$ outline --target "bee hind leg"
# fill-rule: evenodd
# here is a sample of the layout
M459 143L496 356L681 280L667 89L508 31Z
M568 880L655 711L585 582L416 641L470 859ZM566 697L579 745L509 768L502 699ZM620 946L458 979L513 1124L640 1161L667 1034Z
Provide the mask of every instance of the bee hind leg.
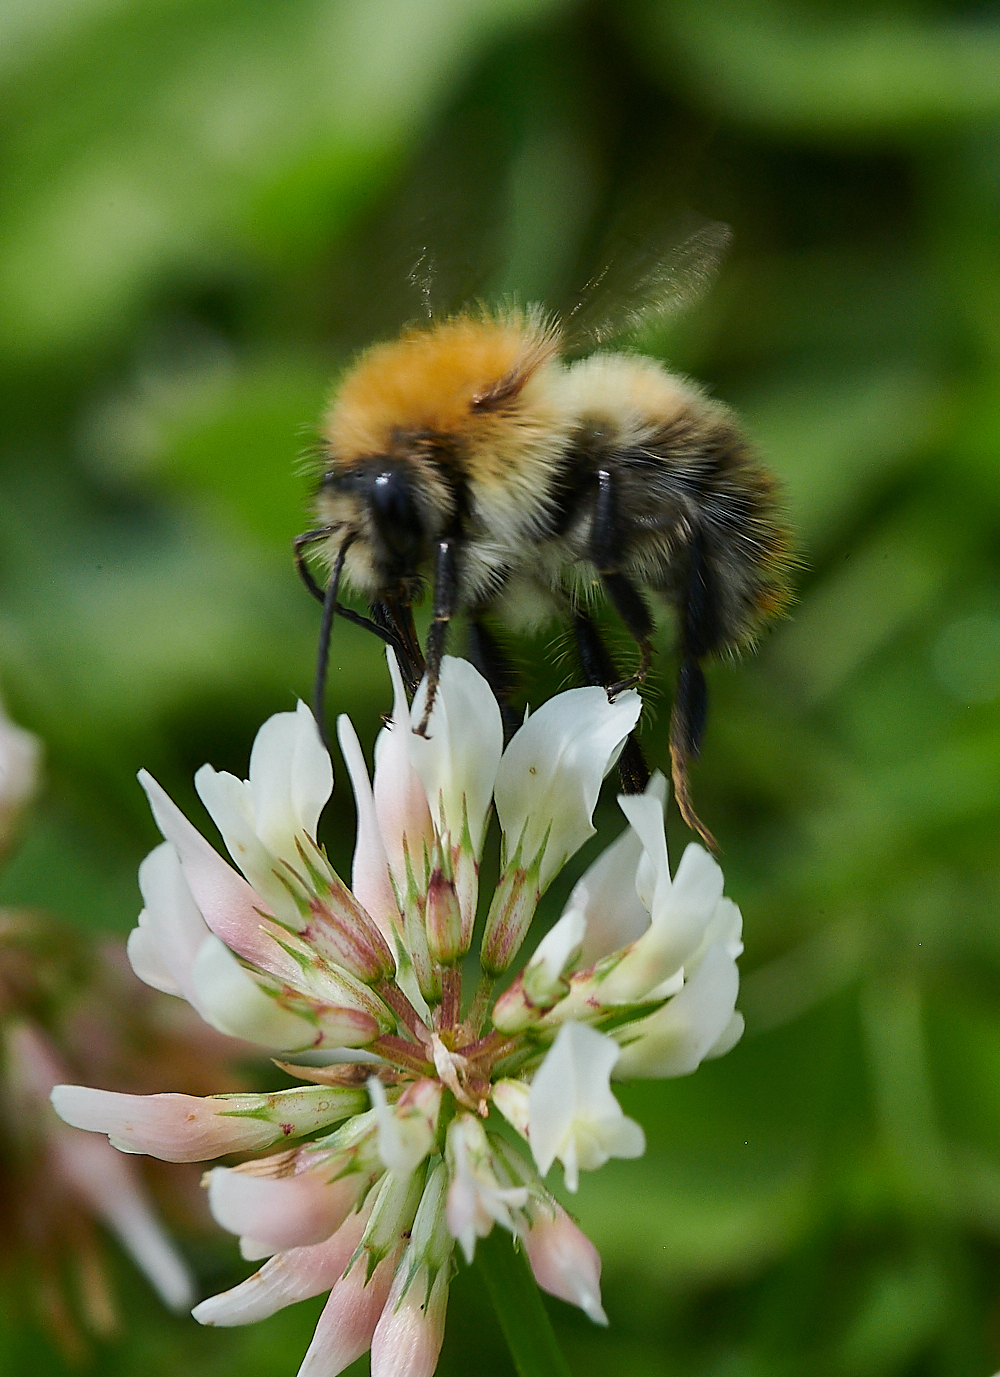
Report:
M478 616L473 616L469 630L471 661L487 681L497 700L500 709L504 732L504 743L507 744L520 725L520 718L511 705L510 700L515 684L515 675L503 648Z
M719 851L716 840L697 815L692 803L689 776L689 764L699 753L707 717L708 692L701 661L723 641L717 586L709 558L704 532L696 526L688 548L686 582L679 606L681 655L670 727L670 747L674 793L682 816L689 827L699 834L711 851Z
M671 756L673 792L681 814L686 824L701 837L710 850L717 852L719 848L715 838L702 822L694 809L690 788L689 763L698 755L707 715L707 689L704 673L698 659L685 655L680 666L670 724L669 748Z
M574 615L574 630L581 667L589 685L605 687L617 677L617 670L595 623L589 615L578 610ZM618 761L618 770L623 794L642 794L650 781L650 770L633 732L627 739Z

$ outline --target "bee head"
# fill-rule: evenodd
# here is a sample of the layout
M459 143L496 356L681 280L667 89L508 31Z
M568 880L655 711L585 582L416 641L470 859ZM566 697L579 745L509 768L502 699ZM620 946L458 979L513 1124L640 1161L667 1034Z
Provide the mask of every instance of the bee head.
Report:
M323 474L320 486L320 506L337 516L362 547L358 554L366 553L377 574L377 581L384 587L405 579L423 559L433 532L428 530L427 493L422 491L421 473L409 458L377 454L346 468L329 469Z

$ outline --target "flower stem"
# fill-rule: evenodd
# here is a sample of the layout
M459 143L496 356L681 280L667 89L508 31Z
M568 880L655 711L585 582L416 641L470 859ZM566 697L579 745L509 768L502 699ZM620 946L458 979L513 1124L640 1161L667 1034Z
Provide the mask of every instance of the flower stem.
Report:
M472 1031L473 1037L478 1038L485 1020L493 985L493 979L484 972L481 977L466 1017L465 1022Z
M495 1227L489 1236L478 1241L475 1258L495 1309L519 1377L571 1377L570 1370L560 1349L523 1249L514 1246L504 1230Z

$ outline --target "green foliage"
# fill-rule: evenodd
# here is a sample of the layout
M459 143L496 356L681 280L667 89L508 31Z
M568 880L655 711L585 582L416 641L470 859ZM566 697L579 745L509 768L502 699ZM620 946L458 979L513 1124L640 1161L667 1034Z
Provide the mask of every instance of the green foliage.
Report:
M289 539L307 524L301 468L331 381L352 350L422 312L421 276L444 308L479 292L565 300L600 259L599 245L616 225L646 233L682 204L734 224L736 248L710 298L646 343L734 404L784 486L799 539L798 603L752 657L711 671L714 711L696 785L700 810L724 844L728 891L745 910L744 1043L685 1082L627 1087L623 1100L648 1129L649 1154L586 1179L573 1207L605 1256L607 1333L555 1301L550 1308L574 1373L959 1377L1000 1367L1000 939L996 848L1000 791L1000 30L993 9L935 3L827 4L822 0L638 0L624 5L544 0L239 0L225 4L174 0L11 0L0 19L1 167L0 678L11 711L48 742L50 786L31 834L0 882L0 899L43 904L76 923L124 934L135 917L134 866L155 837L133 774L144 764L197 816L190 775L204 761L243 770L256 725L308 688L317 615L290 568ZM302 1305L250 1331L206 1332L162 1315L122 1262L129 1325L120 1341L93 1355L94 1372L294 1373L318 1307ZM511 1373L511 1362L474 1269L455 1282L442 1373ZM350 710L368 740L390 698L378 646L342 625L333 640L331 711ZM12 1290L0 1312L0 1372L60 1372L59 1363ZM541 637L516 648L534 702L572 673ZM644 735L651 757L663 762L670 675L666 653ZM348 866L351 811L342 773L328 823L331 855ZM199 1259L206 1290L233 1282L242 1266L221 1249Z

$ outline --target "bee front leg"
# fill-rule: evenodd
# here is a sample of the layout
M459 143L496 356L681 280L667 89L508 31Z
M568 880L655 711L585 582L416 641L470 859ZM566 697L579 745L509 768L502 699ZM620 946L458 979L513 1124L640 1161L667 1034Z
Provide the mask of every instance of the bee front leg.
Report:
M426 693L422 718L415 731L417 735L426 737L429 720L434 707L449 625L455 610L458 591L457 554L457 540L453 535L439 538L436 548L433 616L426 643Z
M325 593L316 582L306 562L305 552L311 546L327 539L339 530L339 526L330 525L315 529L296 536L293 541L293 549L296 568L303 583L312 596L323 605L325 599Z

